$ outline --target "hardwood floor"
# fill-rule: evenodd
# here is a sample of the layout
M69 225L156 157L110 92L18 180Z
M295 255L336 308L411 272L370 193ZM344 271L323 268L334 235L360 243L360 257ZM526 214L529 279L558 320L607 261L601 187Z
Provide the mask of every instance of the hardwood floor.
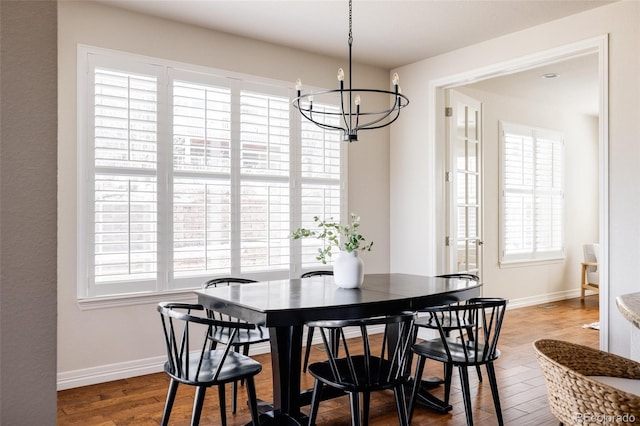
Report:
M579 298L531 307L507 310L499 345L502 355L496 366L503 416L507 425L528 426L557 425L558 423L549 411L544 381L535 358L531 342L542 337L569 341L597 348L599 343L599 332L592 329L583 329L582 325L598 321L598 296L588 296L583 303ZM154 374L58 392L58 425L108 426L117 425L158 425L161 419L168 383L165 373ZM419 406L416 410L412 425L466 425L465 415L457 375L453 379L451 402L453 410L444 416ZM497 424L488 381L479 383L475 374L470 374L472 388L471 392L475 423L480 426ZM393 393L379 392L372 395L370 425L386 426L398 423ZM317 425L350 425L349 403L346 396L321 403ZM191 386L180 386L171 417L170 425L189 425L194 392ZM272 400L270 363L268 354L254 356L263 366L263 371L257 377L257 391L259 399ZM201 425L220 425L217 391L212 388L207 395L201 419ZM234 415L230 413L230 402L227 407L227 419L230 426L243 425L250 421L244 387L240 387L238 412ZM441 364L427 362L425 376L442 376ZM302 388L313 386L311 375L302 374ZM312 350L311 362L322 358L321 350ZM441 397L443 389L436 389L433 394Z

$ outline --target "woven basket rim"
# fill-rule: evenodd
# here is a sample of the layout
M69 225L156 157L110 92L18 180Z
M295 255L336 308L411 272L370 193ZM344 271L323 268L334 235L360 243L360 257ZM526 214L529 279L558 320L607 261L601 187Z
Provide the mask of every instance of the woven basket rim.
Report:
M553 339L538 339L532 343L547 385L547 395L552 414L565 424L576 424L575 413L577 407L588 409L593 413L618 416L626 413L640 418L640 396L609 385L587 376L602 376L626 378L640 380L640 363L620 356L579 344ZM586 371L595 374L583 374Z

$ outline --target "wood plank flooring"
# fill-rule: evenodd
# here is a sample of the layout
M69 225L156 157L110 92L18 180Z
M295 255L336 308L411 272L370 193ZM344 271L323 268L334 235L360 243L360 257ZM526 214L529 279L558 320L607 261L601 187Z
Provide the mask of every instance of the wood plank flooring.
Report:
M529 426L557 425L558 423L549 411L544 381L535 359L532 342L541 337L565 340L598 348L599 332L592 329L583 329L582 325L598 321L598 297L587 296L584 302L574 299L537 306L507 310L499 346L502 354L496 365L503 416L507 425ZM169 380L164 373L154 374L58 392L58 425L106 426L123 425L159 425ZM416 409L412 425L466 425L465 415L457 375L454 378L451 399L453 410L447 414L439 414L422 407ZM475 374L470 373L475 425L497 425L488 380L479 383ZM393 395L387 392L372 394L370 425L383 426L398 424ZM350 424L349 404L346 396L321 403L317 424L337 426ZM180 386L171 417L170 425L189 425L194 392L192 387ZM257 377L257 391L259 399L272 400L270 360L268 354L254 356L263 366L263 371ZM231 390L227 390L227 418L229 426L244 425L250 421L244 387L240 387L238 398L239 411L231 415L230 400ZM202 415L201 425L220 425L217 391L212 388L207 395ZM442 365L428 361L425 376L442 376ZM312 387L312 378L307 374L302 374L302 387ZM323 354L321 350L312 350L312 361L321 359ZM434 394L442 397L442 389L435 389Z

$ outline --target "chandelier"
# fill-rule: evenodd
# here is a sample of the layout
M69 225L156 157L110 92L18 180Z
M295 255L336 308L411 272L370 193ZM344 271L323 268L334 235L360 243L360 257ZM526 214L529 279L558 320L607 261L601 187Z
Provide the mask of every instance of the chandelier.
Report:
M298 109L303 117L320 127L329 130L338 130L342 132L343 141L353 142L358 140L358 131L377 129L387 126L396 121L400 114L400 110L408 105L409 99L401 93L398 74L394 73L392 79L393 90L363 89L352 88L352 45L353 41L352 30L352 0L349 0L349 24L348 43L349 49L348 88L344 87L345 74L343 69L339 68L337 76L339 89L313 92L302 94L302 81L297 78L296 85L297 96L292 102L293 106ZM370 100L381 96L386 96L391 106L387 109L381 110L365 110L363 99ZM340 111L324 107L335 103L336 95L339 99ZM316 102L323 106L314 108L314 100L319 102Z

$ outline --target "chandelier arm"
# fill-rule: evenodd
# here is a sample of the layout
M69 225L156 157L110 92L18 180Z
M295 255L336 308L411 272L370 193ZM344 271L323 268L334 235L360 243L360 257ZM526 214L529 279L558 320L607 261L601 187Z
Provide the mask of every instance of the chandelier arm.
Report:
M386 127L394 122L398 119L400 114L400 109L396 110L396 115L390 120L381 125L375 126L370 127L370 125L378 122L380 120L376 120L375 122L368 123L364 126L357 128L356 131L361 130L371 130Z
M340 90L340 96L341 106L340 111L342 112L338 115L341 115L345 127L341 129L346 133L351 129L351 125L350 110L349 111L349 119L347 119L347 116L345 112L344 103L344 90ZM351 92L349 89L349 93Z
M343 127L335 126L319 122L313 119L311 114L307 115L305 112L310 110L299 109L300 112L302 116L319 127L323 128L327 130L337 130L344 131Z
M382 114L397 108L401 109L408 105L409 101L407 97L402 94L393 92L391 91L375 89L353 89L352 92L358 92L366 94L385 94L391 96L395 99L393 107L383 110L372 111L366 112L360 112L360 115L371 115Z
M387 126L393 123L398 119L400 114L400 110L408 105L408 101L402 94L397 96L396 102L393 108L388 110L388 113L383 117L379 119L370 122L356 129L356 130L369 130L382 128ZM377 123L391 115L394 110L395 112L395 117L384 123L380 125L376 126L371 126ZM402 98L404 98L407 102L406 104L402 105Z
M329 90L314 92L303 94L298 97L293 99L291 103L297 109L309 112L309 108L305 108L300 105L300 100L313 96L318 97L328 94L336 93L340 93L341 91L337 89ZM409 100L403 94L399 94L389 91L373 89L353 89L353 92L387 94L398 98L400 110L409 104ZM383 110L358 113L363 116L370 115L374 115L386 113L389 109ZM334 113L326 111L321 114L331 116L342 117L342 112L336 112ZM350 91L347 88L344 92Z
M382 116L369 122L368 122L361 126L356 126L356 131L360 129L367 129L378 128L383 127L396 120L399 115L400 109L398 102L398 98L397 97L393 107L387 110L381 112L378 114L383 114ZM384 125L379 126L375 127L370 127L373 125L381 122L391 115L396 110L396 116L393 120L389 122L385 122Z
M320 127L329 130L340 130L344 135L356 134L358 130L365 130L378 129L387 126L397 120L401 109L408 105L409 101L404 95L382 90L374 90L354 89L355 92L367 92L384 93L395 96L396 100L393 107L386 110L358 113L358 120L360 116L376 116L383 115L362 125L357 122L356 127L352 128L348 128L348 123L345 121L346 128L322 123L313 119L313 111L309 108L305 108L300 105L300 100L305 97L322 94L341 92L340 90L330 90L302 95L292 101L293 106L298 109L303 117ZM317 113L327 116L341 117L344 121L344 116L342 112L338 113L326 112L319 112ZM380 125L374 126L379 123L392 115L395 110L395 116L391 120Z

